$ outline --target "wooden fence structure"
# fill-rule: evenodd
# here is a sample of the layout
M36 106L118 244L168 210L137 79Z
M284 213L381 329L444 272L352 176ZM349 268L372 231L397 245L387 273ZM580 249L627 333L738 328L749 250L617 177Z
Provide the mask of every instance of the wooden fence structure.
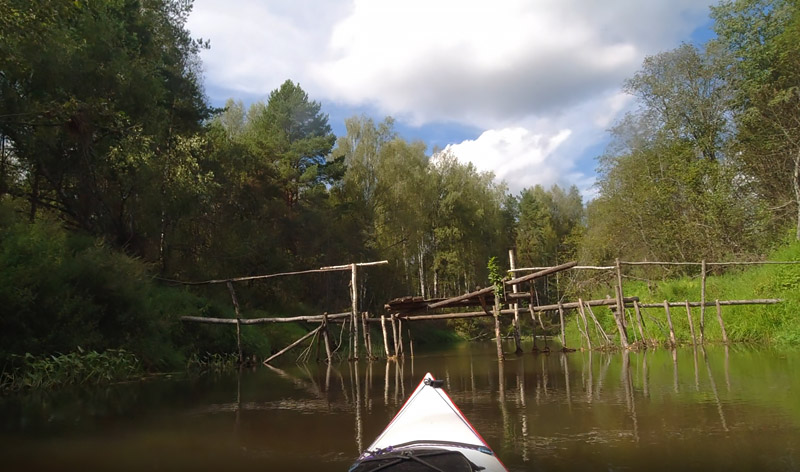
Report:
M316 340L318 348L324 343L327 361L331 362L334 354L343 344L341 340L346 328L348 333L348 360L359 360L361 342L366 359L375 359L370 325L380 323L384 354L388 360L404 356L404 323L482 317L493 317L498 359L504 359L500 317L512 316L513 336L517 353L521 353L521 302L527 302L527 311L531 319L535 352L537 324L544 332L543 313L558 313L562 350L569 351L566 340L566 311L573 310L580 335L588 349L608 348L637 349L660 343L658 339L646 337L643 310L655 308L664 310L670 336L663 341L674 348L678 343L674 329L671 308L685 308L693 345L705 343L705 307L715 307L723 343L729 343L721 310L723 306L758 305L780 303L780 299L722 300L709 301L705 294L708 267L765 264L796 264L800 261L728 262L630 262L616 260L614 266L580 266L575 261L549 267L515 268L514 253L509 250L511 274L530 273L505 280L497 287L487 287L454 297L430 299L412 296L395 299L385 304L386 314L375 316L359 311L357 293L357 268L385 264L389 261L357 263L286 273L199 282L180 282L189 285L212 284L227 284L236 314L236 319L183 316L181 321L236 325L239 360L243 362L241 346L241 325L292 322L318 323L317 327L263 361L267 364L312 337L308 351ZM233 283L288 275L351 270L350 294L351 306L349 311L341 313L291 317L246 319L241 317L239 305ZM700 266L701 289L699 301L664 301L660 303L641 303L638 297L625 295L623 289L623 267L646 265L679 266ZM536 280L568 270L608 271L613 275L614 296L596 300L560 301L554 304L539 305L535 285ZM591 308L603 306L610 308L613 314L616 337L606 332ZM333 349L329 327L333 322L342 324L339 344ZM699 334L695 330L692 308L700 307ZM593 328L600 343L593 346L590 333ZM413 340L409 329L408 348L413 358ZM634 342L629 338L629 329L633 332ZM469 311L469 307L479 307L479 311ZM618 336L618 345L611 340ZM545 338L545 350L549 350Z
M241 340L241 325L294 322L302 322L319 323L319 326L302 337L263 361L266 364L297 346L312 336L316 337L320 332L325 345L327 362L332 362L333 352L328 325L333 322L349 323L349 352L353 359L357 360L359 356L359 319L357 281L358 268L388 264L388 260L323 267L317 269L223 279L210 280L198 282L174 281L170 282L186 285L201 285L226 284L231 297L235 313L235 318L220 318L189 316L182 316L180 321L216 324L236 324L238 360L241 365L244 361ZM233 284L240 282L263 280L278 277L334 271L351 271L350 289L351 311L342 313L278 318L242 318L238 299ZM372 356L368 333L365 328L366 324L362 321L362 330L364 334L367 355Z

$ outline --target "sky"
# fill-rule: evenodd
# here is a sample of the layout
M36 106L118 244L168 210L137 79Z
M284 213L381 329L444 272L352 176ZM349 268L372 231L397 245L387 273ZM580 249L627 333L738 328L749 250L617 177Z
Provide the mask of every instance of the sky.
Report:
M196 0L187 24L194 37L210 40L211 48L201 53L206 92L213 106L222 106L229 97L247 104L267 100L269 93L288 79L300 84L312 100L320 103L336 136L344 134L344 119L363 114L378 122L392 115L398 135L410 141L423 140L430 149L449 149L462 162L472 162L479 171L490 171L515 194L532 185L576 185L587 200L594 196L596 157L602 154L609 140L608 129L636 104L632 97L622 91L623 82L639 69L645 57L678 47L682 42L701 43L711 36L708 6L717 2L704 0L336 0Z

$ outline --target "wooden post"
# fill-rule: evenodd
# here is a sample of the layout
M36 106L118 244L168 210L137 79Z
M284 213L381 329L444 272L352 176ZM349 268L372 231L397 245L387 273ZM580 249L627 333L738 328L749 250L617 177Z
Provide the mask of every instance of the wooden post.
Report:
M504 355L502 345L501 333L500 324L500 296L495 288L493 313L495 324L495 332L497 349L498 359L500 361L504 360Z
M719 299L715 300L717 317L721 330L723 341L723 343L728 344L728 339L726 331L721 312L721 307Z
M534 310L533 297L531 297L531 301L529 303L529 311L531 316L532 322L532 331L533 343L532 352L538 352L539 350L537 345L536 336L536 321L535 314Z
M595 316L591 307L587 302L585 306L594 322L595 326L598 331L603 337L607 346L613 344L610 338L604 330Z
M393 336L394 354L397 358L399 354L398 339L396 321L396 315L392 314L390 319L392 327Z
M370 334L367 326L368 326L366 321L368 313L364 311L361 315L362 329L363 339L365 347L366 355L368 359L372 358L372 354Z
M587 342L588 350L592 350L592 346L589 333L588 322L585 312L582 299L578 298L579 306L578 310L584 326L584 333L586 337Z
M387 359L390 357L390 353L388 343L386 326L385 325L385 315L381 315L381 327L382 331L385 350L385 354Z
M519 314L519 306L517 302L515 302L511 305L514 311L514 337L516 349L516 354L521 354L523 352L521 345L520 323ZM513 271L516 268L515 265L514 249L510 248L508 252L509 256L510 269ZM512 284L512 293L518 293L518 284ZM514 276L517 275L513 272Z
M685 304L686 310L689 323L690 331L692 339L692 344L695 345L697 344L696 339L692 316L691 314L691 310L688 299L687 301L686 299Z
M670 343L674 348L677 344L673 325L670 312L669 304L667 300L663 302L667 319L670 333Z
M615 259L617 278L617 291L616 295L617 299L617 309L615 315L615 320L619 333L621 347L627 349L629 345L625 323L624 306L622 284L621 265L619 259Z
M357 297L358 293L357 288L357 277L356 272L357 270L355 262L351 266L351 300L352 318L353 352L353 359L357 361L359 357L358 340L358 308Z
M642 316L640 307L637 300L634 300L633 303L636 317L636 321L638 328L642 341L643 346L646 348L647 344L647 341L644 335L643 331L644 321Z
M402 332L402 318L397 318L397 324L398 340L399 356L404 356L404 350Z
M237 344L238 352L238 364L241 365L243 364L243 356L241 340L241 322L239 305L238 300L236 295L231 281L227 281L226 285L231 295L235 311L236 321Z
M561 301L558 301L558 310L559 314L561 331L561 335L562 349L567 349L565 334L565 327L564 312L563 307Z
M413 360L414 357L413 339L412 334L410 328L408 328L409 345L410 351L410 355Z
M332 353L331 349L328 329L328 325L327 314L323 314L323 326L322 330L324 342L326 350L327 361L330 366L332 359Z
M705 313L706 291L706 261L704 258L701 262L701 288L700 329L700 343L703 344L704 340Z

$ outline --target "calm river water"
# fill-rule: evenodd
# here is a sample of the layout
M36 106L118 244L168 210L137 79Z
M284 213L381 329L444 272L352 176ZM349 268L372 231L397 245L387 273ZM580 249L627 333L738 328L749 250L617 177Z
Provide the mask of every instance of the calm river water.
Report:
M0 470L159 470L234 471L240 470L345 471L361 450L378 435L427 371L445 380L448 393L511 471L544 470L800 470L800 353L716 346L703 349L657 350L630 354L590 352L510 355L502 365L496 361L494 344L466 344L447 351L422 355L398 363L381 361L333 366L287 364L281 370L262 367L231 374L154 380L142 383L0 399Z

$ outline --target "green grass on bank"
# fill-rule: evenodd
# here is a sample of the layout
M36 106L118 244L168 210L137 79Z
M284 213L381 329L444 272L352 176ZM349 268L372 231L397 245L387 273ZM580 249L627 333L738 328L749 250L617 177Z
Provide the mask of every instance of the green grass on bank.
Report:
M729 340L733 342L746 342L766 344L778 347L800 347L800 264L794 265L765 265L729 267L721 271L717 269L710 270L706 282L706 301L716 300L782 299L782 303L767 305L722 306L722 315ZM670 302L699 301L701 297L701 280L699 267L692 274L667 280L639 280L645 278L626 267L623 288L625 296L638 296L641 303L661 303L665 300ZM646 338L666 342L669 337L664 307L643 309ZM682 343L691 343L691 334L686 308L682 307L671 307L671 316L678 341ZM716 317L716 307L705 308L705 339L711 342L722 341L722 333ZM800 242L793 241L777 249L767 258L771 261L800 261ZM608 334L618 343L618 338L611 311L606 308L594 308L595 312ZM568 345L577 346L583 342L575 318L575 313L571 312L568 317ZM695 307L691 311L696 333L698 337L702 309ZM629 326L628 332L631 342L641 337L634 326ZM593 343L599 344L595 329L589 326ZM633 309L628 309L629 323L632 322ZM597 297L604 297L606 292L598 293ZM613 295L613 289L608 288L607 292Z

